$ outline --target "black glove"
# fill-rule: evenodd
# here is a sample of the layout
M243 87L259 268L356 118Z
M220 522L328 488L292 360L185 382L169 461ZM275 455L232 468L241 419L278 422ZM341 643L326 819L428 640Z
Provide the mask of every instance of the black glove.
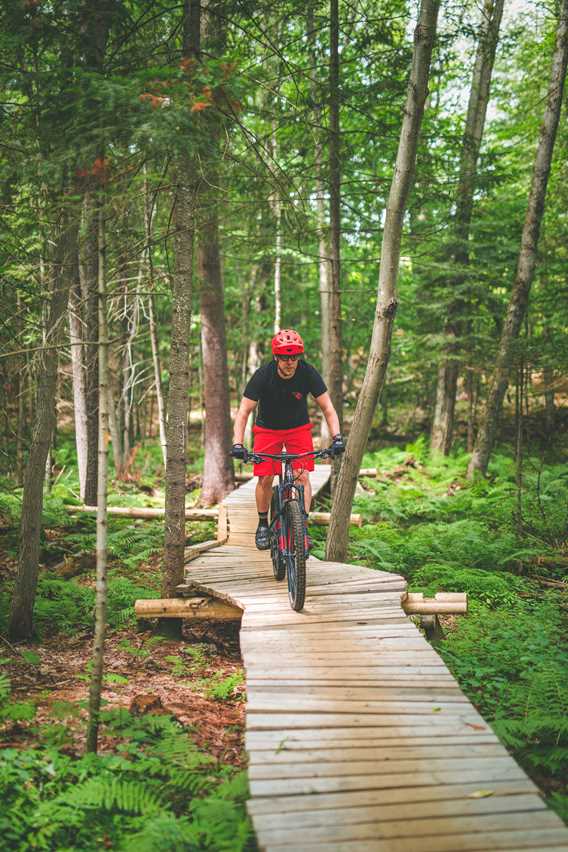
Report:
M338 434L333 437L332 442L330 449L333 456L337 456L342 454L346 450L345 442L341 434Z
M231 456L236 459L239 459L245 462L248 461L249 455L248 451L243 444L238 443L233 445L231 451Z

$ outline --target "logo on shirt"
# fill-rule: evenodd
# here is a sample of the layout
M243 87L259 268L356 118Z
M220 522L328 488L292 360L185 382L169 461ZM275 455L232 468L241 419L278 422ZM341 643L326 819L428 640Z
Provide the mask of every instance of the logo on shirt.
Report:
M301 400L303 396L301 392L292 392L292 394L297 400Z

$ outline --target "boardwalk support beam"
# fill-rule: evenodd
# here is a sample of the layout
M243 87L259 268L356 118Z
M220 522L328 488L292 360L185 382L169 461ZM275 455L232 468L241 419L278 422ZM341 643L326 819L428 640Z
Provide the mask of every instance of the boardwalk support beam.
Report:
M225 622L230 621L240 621L242 614L242 609L220 600L200 596L189 598L151 599L143 599L135 601L135 613L137 618L145 619L158 618L176 618L194 622L213 621Z

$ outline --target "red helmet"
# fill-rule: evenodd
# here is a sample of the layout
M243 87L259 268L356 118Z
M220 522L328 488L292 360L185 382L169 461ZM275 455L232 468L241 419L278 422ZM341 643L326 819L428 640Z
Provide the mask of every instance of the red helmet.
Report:
M304 352L304 344L302 338L296 331L289 329L282 329L272 338L272 351L274 355L295 354L299 354Z

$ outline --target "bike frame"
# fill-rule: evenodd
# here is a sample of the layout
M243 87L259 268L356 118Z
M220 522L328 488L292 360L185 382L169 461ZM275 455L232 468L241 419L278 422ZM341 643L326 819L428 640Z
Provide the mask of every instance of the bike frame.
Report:
M281 469L278 475L279 480L277 488L277 514L271 521L269 529L272 535L277 523L281 520L278 541L278 548L283 557L291 556L288 550L287 536L285 536L286 526L284 515L286 504L294 499L298 500L304 521L304 529L307 533L305 521L307 515L305 510L304 485L297 485L292 466L292 461L305 457L324 458L330 457L331 453L327 450L311 451L299 454L280 453L282 454L252 453L248 457L256 463L268 458L278 460L284 463L284 474Z

